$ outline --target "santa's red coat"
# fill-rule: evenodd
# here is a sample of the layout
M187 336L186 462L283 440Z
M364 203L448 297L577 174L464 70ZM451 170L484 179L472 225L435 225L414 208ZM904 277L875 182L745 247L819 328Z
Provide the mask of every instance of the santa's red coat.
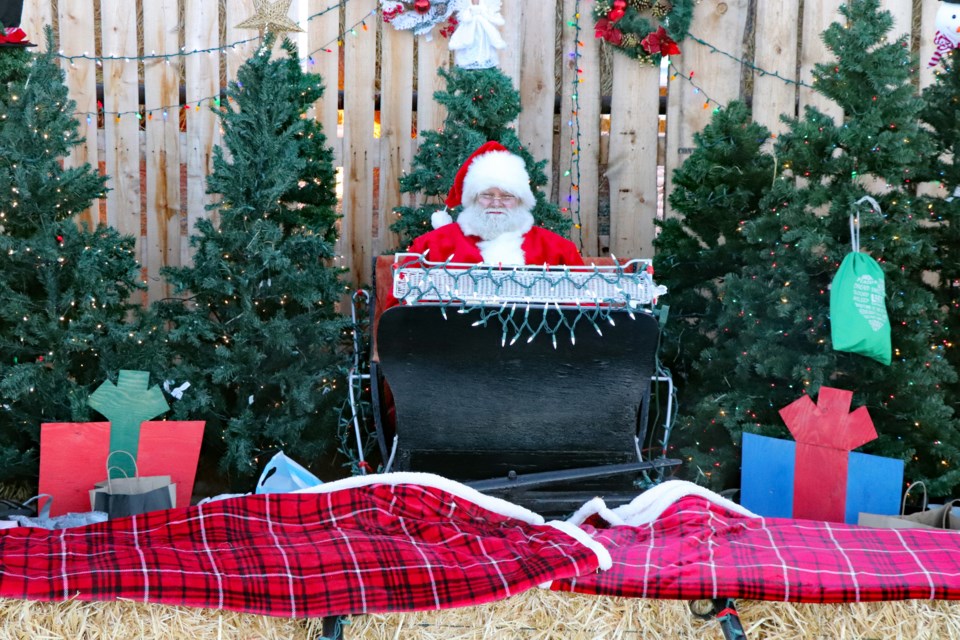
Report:
M423 254L429 250L428 260L436 262L450 261L456 263L480 263L484 261L478 244L482 241L479 236L465 235L458 223L450 223L417 238L410 246L409 252ZM533 226L524 234L521 246L525 265L551 265L582 266L584 262L574 243L563 237L542 227Z

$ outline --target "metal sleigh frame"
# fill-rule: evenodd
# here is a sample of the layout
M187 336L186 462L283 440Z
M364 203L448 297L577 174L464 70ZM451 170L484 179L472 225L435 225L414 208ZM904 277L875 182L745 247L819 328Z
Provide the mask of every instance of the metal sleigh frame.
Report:
M355 328L358 305L369 305L373 338L370 362L361 360L361 335L355 330L354 357L349 380L353 435L361 473L371 468L365 454L371 440L360 420L359 391L369 384L376 441L384 471L411 470L436 473L548 515L568 514L598 494L611 506L623 505L681 461L666 456L674 403L672 377L656 361L661 318L654 301L665 290L653 283L648 261L585 267L496 267L427 262L421 255L400 254L378 258L376 302L363 290L352 298ZM726 638L744 638L732 600L691 604L693 614L719 618ZM665 413L659 456L646 451L651 413L660 414ZM396 410L395 432L386 417L390 403ZM402 304L380 311L390 294Z

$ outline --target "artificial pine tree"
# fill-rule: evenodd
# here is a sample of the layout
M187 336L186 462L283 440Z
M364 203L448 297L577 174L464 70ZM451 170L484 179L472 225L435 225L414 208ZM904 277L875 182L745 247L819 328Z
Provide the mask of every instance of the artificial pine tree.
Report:
M73 147L83 142L62 73L52 53L35 55L22 48L0 48L0 285L0 461L0 481L36 478L41 422L90 420L92 411L85 405L89 394L108 378L115 379L119 370L143 368L154 358L142 343L146 340L139 323L139 306L131 303L131 294L144 287L134 252L135 240L103 225L92 231L78 226L73 218L105 193L105 180L88 165L64 170L62 161Z
M928 198L928 221L937 234L937 254L939 259L937 292L941 305L948 313L948 335L955 336L960 328L960 196L960 163L957 159L960 152L960 56L955 48L943 56L936 72L935 82L923 91L924 106L921 117L933 130L936 149L931 156L934 160L933 171L929 179L940 183L949 197L943 198ZM950 341L945 352L955 369L960 367L960 352ZM960 385L949 386L954 407L960 399Z
M832 24L822 38L836 59L814 67L814 88L839 105L846 117L838 121L809 106L802 119L789 119L789 130L778 138L775 155L779 164L777 178L761 200L759 216L743 224L742 269L723 278L721 309L714 320L715 344L702 352L695 365L701 373L699 389L688 389L681 401L687 407L683 424L694 427L680 438L697 440L700 429L727 430L729 441L691 461L717 487L738 483L740 436L745 431L790 438L777 411L803 394L817 395L822 385L852 390L854 406L867 406L880 437L863 449L879 455L904 459L908 480L924 480L933 495L948 495L960 482L960 426L945 398L945 385L957 377L943 354L945 318L923 273L937 265L935 235L925 223L924 203L915 195L916 178L927 173L928 158L936 153L928 132L919 125L920 103L912 83L914 67L907 40L887 41L893 18L879 9L879 0L852 0L840 9L846 24ZM830 319L830 285L844 256L851 250L850 215L860 211L862 248L881 263L886 277L886 305L892 327L893 363L887 367L865 356L832 350ZM860 200L869 195L880 204L878 211Z
M744 250L747 245L742 234L743 224L761 215L760 200L772 181L775 168L773 157L762 150L770 137L769 129L751 121L751 113L743 102L734 102L714 113L711 123L694 136L695 150L673 176L674 189L669 199L672 210L678 214L657 222L660 232L654 242L656 249L654 264L658 283L666 285L669 293L663 300L669 305L669 319L662 332L660 358L671 371L682 396L687 388L692 393L701 393L703 377L710 378L712 367L702 372L695 367L698 355L715 341L717 329L715 322L723 303L722 295L726 274L739 272L744 263ZM699 457L699 453L730 441L726 433L688 423L682 429L691 448L682 452L685 456Z
M671 370L683 380L695 372L689 370L690 359L708 345L715 327L710 322L721 302L720 293L725 275L739 270L743 262L744 241L741 232L743 224L759 215L761 198L772 181L775 167L773 157L761 150L771 134L764 126L752 122L749 110L743 102L733 102L723 109L717 110L704 130L694 135L695 150L673 176L674 189L669 198L672 210L679 215L656 221L660 231L654 242L656 249L654 264L658 282L667 286L669 291L670 323L664 327L662 357L668 360Z
M453 67L450 71L440 68L439 73L446 81L446 89L435 93L434 98L448 110L442 130L421 132L422 140L411 171L400 179L400 191L406 193L419 193L432 200L417 207L400 206L394 209L397 219L390 228L400 235L402 248L406 247L417 237L431 230L431 214L444 208L443 202L461 165L473 151L487 141L496 141L524 159L537 202L532 212L536 223L564 235L569 230L570 222L538 189L548 183L544 170L547 160L535 161L532 155L523 147L514 130L508 126L521 113L520 98L509 77L496 68L472 69Z
M226 151L215 148L214 170L208 181L208 191L219 195L219 227L209 220L199 220L190 244L195 250L193 266L165 269L165 276L185 298L158 304L160 315L172 323L168 338L178 360L169 377L192 385L173 406L177 416L207 419L205 458L219 457L219 468L236 482L255 473L260 456L281 449L306 465L316 464L335 439L345 363L341 346L345 323L335 308L346 288L340 280L342 270L334 265L337 214L333 157L319 123L303 116L323 92L320 76L302 72L295 46L286 39L281 46L285 55L272 59L273 37L268 36L258 51L242 67L228 89L229 107L220 111Z

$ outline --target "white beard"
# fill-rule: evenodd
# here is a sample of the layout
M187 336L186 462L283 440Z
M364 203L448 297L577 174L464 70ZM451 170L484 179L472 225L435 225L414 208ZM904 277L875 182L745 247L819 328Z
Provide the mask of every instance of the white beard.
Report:
M533 225L533 217L529 210L523 207L507 208L482 207L478 205L464 208L457 218L457 222L465 234L477 236L486 241L494 239L506 233L515 232L526 233Z

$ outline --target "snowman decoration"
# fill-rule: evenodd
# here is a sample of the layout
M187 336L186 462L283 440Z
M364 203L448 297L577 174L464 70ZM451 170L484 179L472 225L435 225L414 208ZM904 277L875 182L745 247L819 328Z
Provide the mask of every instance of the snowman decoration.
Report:
M934 39L935 51L927 67L934 67L938 65L943 57L956 48L960 47L960 0L942 0L935 17L936 34Z

